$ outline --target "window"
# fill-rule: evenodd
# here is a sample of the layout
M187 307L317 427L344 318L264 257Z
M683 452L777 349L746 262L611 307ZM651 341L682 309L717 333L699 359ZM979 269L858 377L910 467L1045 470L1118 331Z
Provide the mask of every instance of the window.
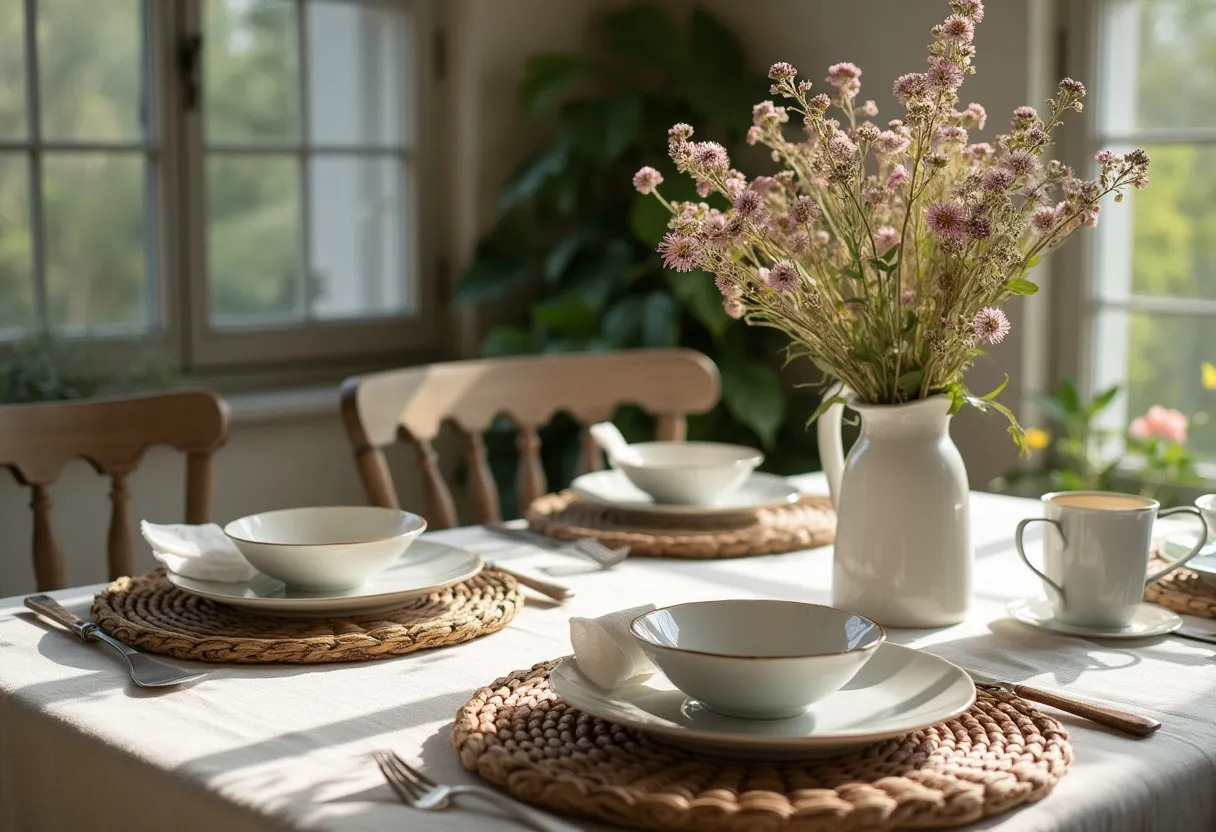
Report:
M45 331L76 338L159 337L187 369L219 369L376 354L429 346L433 340L422 276L427 261L418 212L426 176L419 162L426 144L422 121L425 30L422 0L0 0L0 340Z
M1202 385L1203 362L1216 362L1216 0L1100 0L1098 37L1093 145L1088 156L1103 146L1122 151L1138 145L1152 156L1149 188L1128 194L1127 203L1105 209L1094 239L1089 371L1095 391L1117 383L1127 385L1121 424L1159 403L1192 416L1190 445L1205 458L1216 458L1216 425L1205 420L1216 396Z

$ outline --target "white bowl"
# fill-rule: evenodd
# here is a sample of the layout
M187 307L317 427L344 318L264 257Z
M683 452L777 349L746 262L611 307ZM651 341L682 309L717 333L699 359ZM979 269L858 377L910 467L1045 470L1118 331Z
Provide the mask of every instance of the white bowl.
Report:
M382 507L353 506L349 507L315 507L280 510L251 515L228 523L224 531L254 568L296 589L317 592L347 589L360 585L369 577L394 563L426 528L426 519L412 513Z
M636 463L626 463L616 459L613 464L637 487L661 503L692 505L710 504L738 489L764 459L763 454L749 447L714 442L649 442L629 445L641 459Z
M1216 493L1205 494L1196 499L1194 504L1200 511L1207 526L1208 536L1208 541L1216 540Z
M867 618L830 607L806 603L771 600L727 600L680 604L648 612L635 618L630 626L634 638L675 686L713 711L729 716L758 719L788 718L805 713L813 703L839 690L866 664L886 638L882 628Z

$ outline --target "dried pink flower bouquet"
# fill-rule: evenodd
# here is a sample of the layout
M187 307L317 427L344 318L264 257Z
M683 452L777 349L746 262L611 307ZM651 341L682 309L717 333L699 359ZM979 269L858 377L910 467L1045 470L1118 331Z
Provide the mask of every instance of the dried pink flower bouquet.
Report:
M1029 105L1015 109L1010 129L990 143L971 143L968 131L984 129L986 110L974 102L958 110L960 85L973 68L975 28L985 14L981 0L949 0L953 13L933 29L927 71L899 76L893 89L906 114L882 127L867 119L878 114L874 101L859 102L862 70L848 62L831 66L826 79L830 93L811 94L812 84L785 62L771 66L772 93L788 101L783 107L768 100L755 105L747 142L767 146L783 171L749 180L732 166L725 147L712 141L693 141L693 127L679 123L669 130L669 152L679 171L692 175L702 196L721 193L732 206L724 212L705 203L666 201L659 190L663 177L650 166L639 170L632 181L639 192L654 195L673 215L659 250L667 266L682 272L700 268L714 274L728 315L784 331L791 339L787 358L809 357L824 373L870 404L894 404L946 393L957 411L965 403L1006 414L1015 441L1024 442L1013 414L989 396L972 396L963 378L984 344L1001 342L1011 327L1000 307L1011 295L1033 294L1039 288L1024 277L1027 270L1079 228L1097 224L1102 197L1147 185L1149 157L1139 148L1121 157L1106 150L1097 155L1098 175L1092 180L1079 179L1067 165L1042 159L1066 111L1081 111L1086 88L1076 80L1064 79L1042 115ZM799 135L787 127L793 114L802 120Z

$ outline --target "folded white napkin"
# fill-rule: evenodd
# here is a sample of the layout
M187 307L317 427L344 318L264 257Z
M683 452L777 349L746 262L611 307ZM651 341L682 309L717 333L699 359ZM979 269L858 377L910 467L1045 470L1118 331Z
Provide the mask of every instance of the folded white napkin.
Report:
M632 620L638 616L655 609L654 605L648 604L607 614L594 619L574 617L570 619L570 636L576 663L580 671L600 687L610 689L627 681L640 681L653 674L656 668L638 645L629 630Z
M258 572L244 557L219 526L213 523L198 525L174 524L164 525L141 521L141 535L151 545L154 557L171 571L185 577L229 583L238 583L252 579Z

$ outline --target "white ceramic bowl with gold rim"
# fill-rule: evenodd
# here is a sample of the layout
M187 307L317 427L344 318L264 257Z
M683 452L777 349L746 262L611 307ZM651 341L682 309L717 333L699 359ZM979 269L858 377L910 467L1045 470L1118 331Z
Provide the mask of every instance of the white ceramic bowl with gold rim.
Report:
M761 452L745 446L711 442L678 442L660 441L632 444L628 446L635 461L613 460L613 464L638 488L660 503L687 505L710 505L737 490L765 458Z
M778 719L803 715L814 702L833 694L853 679L886 639L882 627L862 616L825 606L799 602L757 599L712 601L680 604L648 612L634 619L630 628L635 640L676 687L711 710L729 716L757 719Z
M250 515L228 523L223 530L250 563L257 569L297 590L326 592L356 587L397 560L426 528L426 521L421 516L396 509L364 506L329 506L279 510Z

